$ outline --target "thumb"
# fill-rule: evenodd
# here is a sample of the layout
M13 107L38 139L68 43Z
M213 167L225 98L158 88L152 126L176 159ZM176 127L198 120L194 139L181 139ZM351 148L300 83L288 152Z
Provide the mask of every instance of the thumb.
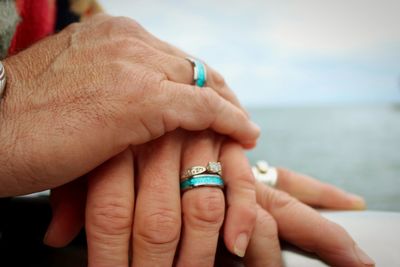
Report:
M82 178L79 179L52 190L50 199L52 210L52 219L43 240L46 245L54 247L62 247L68 245L78 234L82 228L84 223L84 219L86 196L86 179Z

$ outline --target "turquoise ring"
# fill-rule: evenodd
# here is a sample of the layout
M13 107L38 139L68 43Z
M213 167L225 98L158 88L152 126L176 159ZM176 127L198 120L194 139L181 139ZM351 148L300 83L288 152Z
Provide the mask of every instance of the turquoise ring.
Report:
M204 87L206 83L207 79L207 73L206 68L204 63L203 63L199 60L188 57L186 59L191 63L193 67L193 71L194 75L193 76L194 84L199 87Z
M187 179L180 182L180 188L182 192L198 187L217 187L223 189L224 187L224 182L221 176L216 174L198 174L200 175L195 175Z

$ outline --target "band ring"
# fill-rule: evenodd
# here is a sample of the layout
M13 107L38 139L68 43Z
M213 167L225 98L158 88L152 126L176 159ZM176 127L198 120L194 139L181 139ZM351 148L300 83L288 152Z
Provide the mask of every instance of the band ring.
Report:
M224 182L220 175L214 174L198 174L200 175L195 175L187 179L180 182L180 188L181 192L184 192L191 189L199 187L217 187L223 189L224 187Z
M181 175L181 180L182 180L186 179L195 175L202 174L217 174L221 176L222 174L222 167L220 162L207 162L209 163L205 166L194 166L185 170Z
M269 186L274 187L275 187L278 181L278 173L276 168L269 166L269 165L266 161L262 160L258 161L257 161L256 165L252 167L252 170L255 177L257 181L259 181Z
M0 99L2 98L6 84L6 76L5 69L1 61L0 62Z
M204 63L203 63L199 60L193 58L187 57L185 58L192 64L193 68L193 74L194 72L193 78L194 84L199 87L204 87L206 83L207 79L207 73L206 68Z

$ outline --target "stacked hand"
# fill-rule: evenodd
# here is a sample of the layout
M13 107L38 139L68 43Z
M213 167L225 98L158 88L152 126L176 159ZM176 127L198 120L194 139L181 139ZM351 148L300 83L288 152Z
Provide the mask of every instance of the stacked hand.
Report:
M228 250L239 256L244 256L247 266L280 266L280 256L278 236L308 251L315 252L330 264L337 266L366 266L371 263L342 228L328 221L295 198L308 204L331 208L357 209L363 207L362 200L330 186L322 184L310 178L280 170L278 187L295 197L255 182L243 150L254 146L259 133L219 74L208 67L207 89L192 87L193 69L183 52L157 39L131 20L101 15L83 23L76 24L5 61L9 81L5 97L1 103L0 144L2 148L0 177L1 195L6 196L57 187L52 194L53 218L45 238L46 243L53 246L63 246L73 239L84 224L87 232L89 266L129 266L130 255L134 266L213 266L218 237L222 234ZM227 193L217 188L196 188L180 194L179 177L182 170L195 165L204 165L210 161L222 161Z

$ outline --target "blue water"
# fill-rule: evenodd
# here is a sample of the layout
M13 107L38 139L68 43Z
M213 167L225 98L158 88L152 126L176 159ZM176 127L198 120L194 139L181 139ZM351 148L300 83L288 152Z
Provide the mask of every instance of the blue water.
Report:
M249 109L253 119L261 126L263 134L256 149L248 153L252 162L258 159L265 158L273 165L286 167L304 173L308 174L358 194L364 196L370 209L381 210L400 211L400 105L382 106L325 107L305 107Z

